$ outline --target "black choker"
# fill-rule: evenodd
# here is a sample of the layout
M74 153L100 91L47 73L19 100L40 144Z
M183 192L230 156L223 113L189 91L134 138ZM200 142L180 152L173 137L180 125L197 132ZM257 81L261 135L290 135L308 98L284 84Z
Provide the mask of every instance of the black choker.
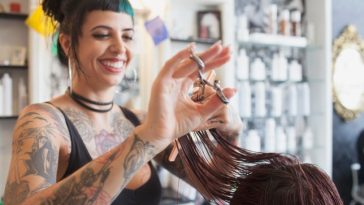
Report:
M77 103L83 107L92 111L102 113L108 112L111 110L112 110L114 104L113 101L107 102L99 102L88 99L82 96L81 96L73 91L72 92L69 88L68 91L68 92L71 98ZM98 109L91 107L84 103L85 102L90 103L90 104L102 106L111 105L110 108L104 109Z

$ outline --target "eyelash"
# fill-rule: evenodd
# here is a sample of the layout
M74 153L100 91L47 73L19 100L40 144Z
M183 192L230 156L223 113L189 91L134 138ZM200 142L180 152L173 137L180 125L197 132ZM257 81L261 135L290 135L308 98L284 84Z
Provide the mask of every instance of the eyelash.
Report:
M109 37L111 35L109 34L94 34L93 36L98 39L104 39ZM127 41L131 41L135 39L133 38L135 37L127 35L123 35L122 38Z

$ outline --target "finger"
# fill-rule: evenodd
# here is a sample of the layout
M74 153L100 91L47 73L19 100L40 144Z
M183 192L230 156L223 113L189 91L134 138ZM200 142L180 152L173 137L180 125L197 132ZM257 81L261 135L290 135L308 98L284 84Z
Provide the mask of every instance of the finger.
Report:
M211 61L215 58L219 56L219 54L223 52L225 50L224 49L221 44L222 43L216 43L204 52L198 55L205 64ZM187 76L191 74L193 72L198 70L198 67L195 61L188 59L181 63L182 65L180 68L173 76L174 77L178 78L183 76Z
M170 59L166 62L162 70L161 69L161 73L168 74L173 74L173 72L179 68L178 64L179 64L183 61L189 58L190 54L191 54L191 50L193 50L195 49L195 45L196 44L192 43L187 46L187 47L180 51Z
M206 101L206 103L197 106L201 115L204 119L208 119L210 118L224 106L226 106L217 95L214 95ZM226 98L231 99L236 93L236 89L232 88L224 88L223 90L224 96L225 94Z

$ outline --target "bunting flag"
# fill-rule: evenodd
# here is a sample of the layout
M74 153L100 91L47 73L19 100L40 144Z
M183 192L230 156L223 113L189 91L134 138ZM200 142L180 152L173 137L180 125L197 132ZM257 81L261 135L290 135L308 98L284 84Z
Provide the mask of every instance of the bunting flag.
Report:
M53 35L56 29L56 24L54 20L53 22L53 19L47 16L44 12L40 4L28 17L25 22L26 24L27 25L43 36L48 36Z

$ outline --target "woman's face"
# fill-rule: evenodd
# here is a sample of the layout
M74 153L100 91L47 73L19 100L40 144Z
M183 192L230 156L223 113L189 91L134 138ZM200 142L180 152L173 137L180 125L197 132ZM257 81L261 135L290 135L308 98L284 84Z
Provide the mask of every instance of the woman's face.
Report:
M130 48L133 40L134 33L132 17L127 14L110 11L93 11L86 15L84 24L82 27L82 33L79 38L79 44L77 50L81 68L86 76L87 81L90 85L100 87L107 87L114 86L120 83L124 75L126 68L130 61L132 56Z

